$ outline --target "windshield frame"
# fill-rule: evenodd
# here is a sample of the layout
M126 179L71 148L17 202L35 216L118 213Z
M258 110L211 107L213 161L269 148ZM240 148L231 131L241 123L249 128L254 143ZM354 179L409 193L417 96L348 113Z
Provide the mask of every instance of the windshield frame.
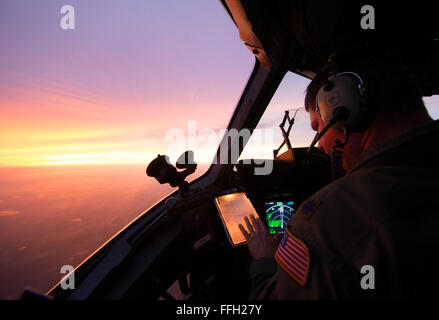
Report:
M235 129L237 130L248 129L251 133L255 129L277 89L288 70L287 64L280 63L276 65L272 65L271 69L262 68L259 60L255 58L255 65L253 70L244 90L227 126L227 130ZM234 167L235 163L222 164L214 159L219 159L221 150L228 150L229 155L235 145L239 143L239 138L234 140L229 143L229 138L226 134L222 138L212 163L207 171L201 176L190 184L192 188L205 187L216 182L221 177L230 174ZM243 152L245 145L248 141L244 141L242 148L239 148L239 156Z

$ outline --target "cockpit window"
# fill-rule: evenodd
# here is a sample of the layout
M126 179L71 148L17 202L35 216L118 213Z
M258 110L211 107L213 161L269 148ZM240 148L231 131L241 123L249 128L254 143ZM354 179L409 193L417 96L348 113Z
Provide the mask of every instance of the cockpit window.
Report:
M285 115L285 111L288 111L290 119L295 118L289 135L289 139L292 147L308 147L316 133L311 127L309 119L309 115L304 108L304 104L305 90L310 81L289 71L285 76L281 83L243 151L239 159L273 159L275 153L280 155L287 150L287 144L285 143L280 150L279 148L285 140L282 134L280 127ZM435 120L439 119L439 95L423 98L426 107L431 117ZM288 130L288 120L283 127Z
M433 95L435 96L428 97L424 97L423 100L429 114L434 120L438 120L439 118L439 95Z
M289 71L285 76L258 124L253 134L241 154L240 159L273 159L273 150L277 150L281 145L284 140L280 127L285 115L285 111L288 111L290 119L294 117L294 122L290 132L289 137L292 147L304 147L310 144L315 134L310 125L308 112L304 110L304 102L305 90L310 81ZM278 155L287 150L286 144L279 150ZM283 127L288 130L288 120Z
M133 219L175 189L158 183L145 174L146 165L159 154L168 154L173 164L181 152L193 147L188 140L188 131L195 127L195 136L202 130L226 128L256 60L239 38L239 33L220 1L148 0L144 1L96 0L78 0L69 2L47 1L2 0L0 6L0 227L0 298L17 298L27 285L45 292L63 276L60 272L62 266L78 264ZM202 174L211 163L218 145L218 141L212 151L194 152L199 168L189 180ZM174 141L176 131L184 141Z

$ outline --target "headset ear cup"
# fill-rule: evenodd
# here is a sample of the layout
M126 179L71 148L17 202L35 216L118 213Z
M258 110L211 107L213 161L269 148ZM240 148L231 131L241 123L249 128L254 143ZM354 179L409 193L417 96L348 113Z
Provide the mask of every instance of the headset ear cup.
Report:
M320 113L322 118L325 123L329 123L334 113L337 108L346 108L350 115L344 120L339 122L334 125L335 128L341 128L344 126L354 127L361 123L365 110L366 104L364 103L365 89L362 80L359 85L356 80L351 77L349 72L330 77L320 89L316 98L316 103L319 107Z

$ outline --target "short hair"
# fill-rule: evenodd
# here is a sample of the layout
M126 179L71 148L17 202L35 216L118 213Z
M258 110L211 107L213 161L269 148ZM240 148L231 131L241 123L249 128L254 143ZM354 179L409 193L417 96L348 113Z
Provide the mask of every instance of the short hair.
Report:
M323 69L319 72L318 72L312 80L307 87L306 91L305 100L305 108L307 112L311 109L315 109L315 103L317 95L319 91L322 86L330 76L330 75L327 69Z
M420 112L427 112L422 97L421 91L417 82L402 66L399 62L394 59L383 59L379 60L360 60L346 63L343 65L338 64L336 72L352 71L360 75L364 83L367 90L367 98L366 103L374 108L378 108L388 114L393 114L397 112L412 114ZM305 101L305 109L308 111L315 108L315 103L316 97L321 87L331 75L331 68L324 68L317 73L308 86L306 90Z

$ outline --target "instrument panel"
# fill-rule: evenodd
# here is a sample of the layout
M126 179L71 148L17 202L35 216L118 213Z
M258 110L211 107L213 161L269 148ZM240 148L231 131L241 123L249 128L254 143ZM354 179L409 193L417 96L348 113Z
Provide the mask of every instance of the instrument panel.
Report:
M295 201L269 201L265 203L265 216L267 229L271 235L277 234L281 234L285 233L285 229L290 218L294 215L295 211Z

